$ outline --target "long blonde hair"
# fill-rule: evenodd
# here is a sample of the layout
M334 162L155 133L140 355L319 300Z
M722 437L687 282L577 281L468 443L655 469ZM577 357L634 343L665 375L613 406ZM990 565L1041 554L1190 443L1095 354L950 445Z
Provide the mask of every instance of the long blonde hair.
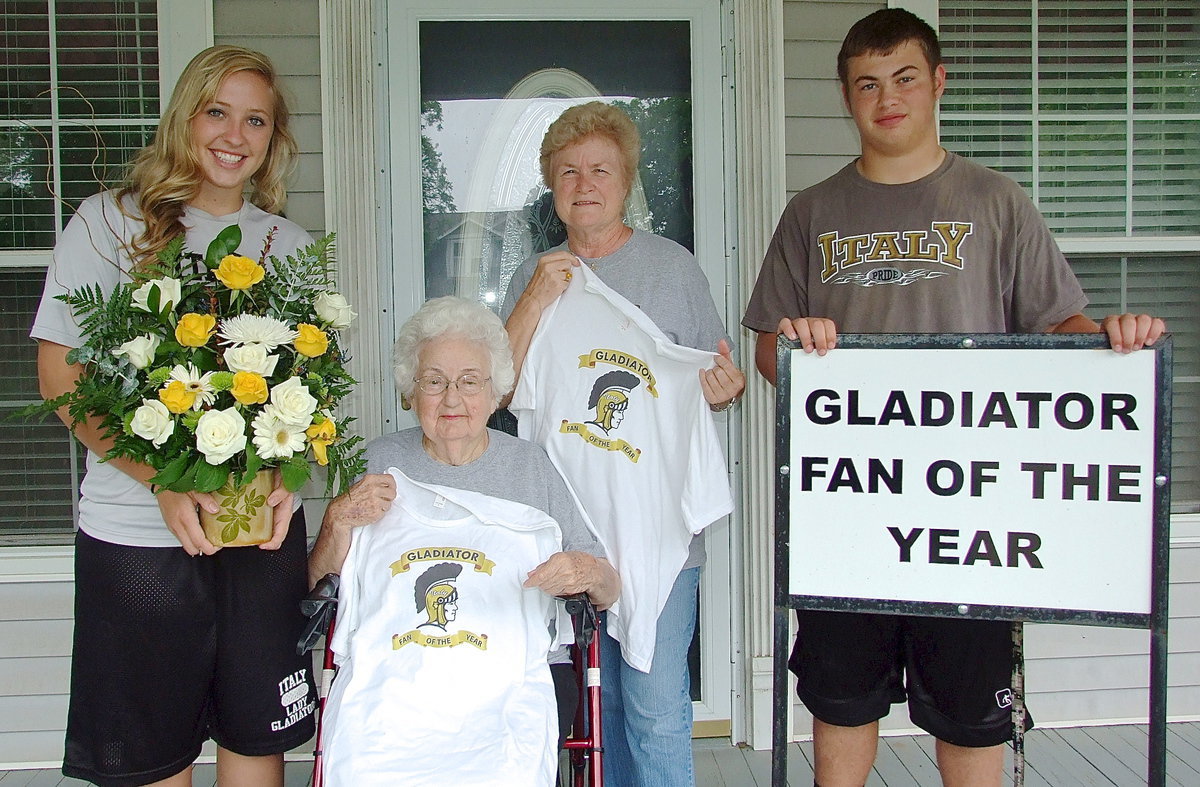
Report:
M194 153L190 120L214 99L223 81L235 72L252 71L264 77L274 95L273 132L267 155L260 169L250 177L251 202L271 214L281 211L286 202L285 180L294 166L298 148L289 128L289 114L272 61L260 52L232 45L220 45L203 50L192 59L179 78L152 142L136 156L117 195L117 203L125 213L125 196L131 195L145 227L144 233L133 239L131 251L136 268L152 261L172 238L185 231L181 222L184 206L198 194L203 176L201 166Z

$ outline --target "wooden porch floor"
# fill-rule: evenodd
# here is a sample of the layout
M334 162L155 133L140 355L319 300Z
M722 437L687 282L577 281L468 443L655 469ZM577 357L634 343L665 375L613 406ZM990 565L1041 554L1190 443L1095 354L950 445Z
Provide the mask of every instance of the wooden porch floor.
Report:
M1148 725L1118 725L1114 726L1032 730L1025 738L1025 784L1029 787L1133 787L1146 784L1148 740ZM716 740L697 740L694 745L698 787L763 787L771 785L771 753L738 748ZM881 739L875 766L866 787L936 787L941 784L934 760L934 741L929 735L889 737ZM1200 722L1181 722L1168 725L1167 783L1179 787L1200 786ZM812 743L796 743L788 747L788 783L790 787L812 787ZM1012 752L1006 756L1006 784L1012 784Z
M1033 730L1026 738L1026 784L1030 787L1133 787L1146 784L1148 729L1146 725L1119 725L1115 726ZM770 783L770 753L730 746L727 739L702 739L694 743L698 787L767 787ZM936 787L940 782L934 762L933 741L929 736L901 736L882 739L874 771L866 784L870 787ZM1200 786L1200 722L1181 722L1168 725L1168 784L1183 787ZM86 782L65 778L56 770L0 771L0 787L86 787ZM811 742L789 745L789 785L796 787L812 786ZM311 762L289 762L286 771L286 787L306 787L310 782ZM196 787L215 786L215 765L198 765L193 782ZM1006 783L1012 784L1010 753Z

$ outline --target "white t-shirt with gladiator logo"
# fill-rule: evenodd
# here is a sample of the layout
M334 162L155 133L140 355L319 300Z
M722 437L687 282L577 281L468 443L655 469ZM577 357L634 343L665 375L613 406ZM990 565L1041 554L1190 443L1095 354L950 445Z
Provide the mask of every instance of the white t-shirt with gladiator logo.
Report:
M555 778L557 759L557 715L547 653L558 645L552 627L566 635L570 630L569 618L557 619L561 606L539 590L522 588L528 572L562 549L559 527L547 514L522 504L461 490L416 483L394 468L398 498L380 522L356 530L342 573L338 618L332 645L339 668L328 698L324 719L324 775L330 787L360 787L366 785L551 785Z
M622 594L608 614L608 632L621 643L624 661L641 671L649 671L653 658L657 619L686 560L692 536L733 509L727 470L714 421L699 384L699 371L713 367L713 353L673 344L642 311L602 282L583 265L566 290L543 314L527 352L519 384L509 407L519 418L519 435L542 445L565 478L622 578Z

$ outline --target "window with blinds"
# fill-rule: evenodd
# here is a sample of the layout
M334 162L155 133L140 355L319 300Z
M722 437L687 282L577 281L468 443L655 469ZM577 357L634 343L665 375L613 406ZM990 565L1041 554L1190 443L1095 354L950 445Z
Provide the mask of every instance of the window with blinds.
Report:
M1196 0L940 0L939 27L948 74L947 91L941 103L942 144L1010 176L1028 190L1065 250L1091 301L1092 316L1128 310L1163 315L1175 340L1172 499L1174 512L1200 512L1200 12Z
M27 335L39 300L50 248L80 201L120 180L125 162L151 138L159 116L157 0L0 0L0 259L0 416L0 543L50 543L72 533L75 499L82 470L82 451L57 420L29 424L7 418L14 410L37 400L36 347Z

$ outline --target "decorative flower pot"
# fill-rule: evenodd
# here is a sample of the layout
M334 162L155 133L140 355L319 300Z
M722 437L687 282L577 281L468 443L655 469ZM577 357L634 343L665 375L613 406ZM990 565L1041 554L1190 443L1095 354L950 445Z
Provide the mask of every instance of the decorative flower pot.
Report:
M258 545L269 541L272 534L273 510L265 503L274 486L273 470L260 470L248 484L239 488L232 486L232 475L229 482L213 494L219 508L218 513L213 514L201 507L199 511L200 523L208 540L217 547Z

